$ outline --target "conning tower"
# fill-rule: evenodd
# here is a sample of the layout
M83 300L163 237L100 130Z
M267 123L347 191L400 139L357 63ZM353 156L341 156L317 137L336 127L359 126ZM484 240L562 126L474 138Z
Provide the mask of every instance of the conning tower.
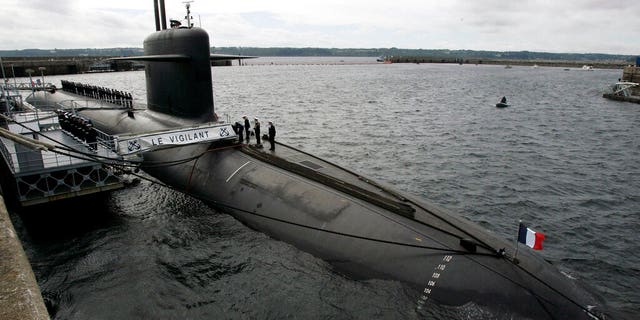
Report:
M191 23L182 27L174 27L167 29L164 8L164 0L154 0L156 27L156 32L148 36L144 41L144 56L122 58L120 59L144 61L148 109L154 111L186 118L190 118L202 120L212 120L214 113L213 95L212 88L210 44L208 34L204 29L192 27ZM189 10L186 17L190 15Z
M177 116L191 118L212 117L214 108L213 101L209 38L207 32L199 28L173 28L155 32L144 40L144 54L152 59L145 60L145 72L148 109ZM154 60L150 57L159 57Z

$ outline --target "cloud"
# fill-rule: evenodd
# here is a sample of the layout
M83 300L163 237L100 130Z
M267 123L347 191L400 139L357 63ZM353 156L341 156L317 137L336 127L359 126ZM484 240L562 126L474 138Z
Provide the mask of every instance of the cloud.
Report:
M591 52L633 54L639 54L635 40L640 23L636 16L640 9L640 1L614 1L577 0L569 2L542 0L505 1L501 0L478 0L472 1L398 0L390 2L374 2L361 0L287 1L282 0L260 1L254 0L213 2L199 0L191 3L193 23L207 29L215 46L365 47L438 48L483 50L518 50L564 52ZM58 0L54 6L47 0L20 1L16 0L5 0L0 17L6 27L0 29L0 49L109 47L141 46L144 38L155 29L152 1L114 0L109 1L79 0ZM182 1L166 0L167 18L183 19L186 12Z

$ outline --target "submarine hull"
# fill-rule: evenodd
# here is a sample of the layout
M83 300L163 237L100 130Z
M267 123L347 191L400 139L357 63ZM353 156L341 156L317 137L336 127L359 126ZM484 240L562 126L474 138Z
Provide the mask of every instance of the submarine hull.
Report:
M513 244L452 213L341 167L289 146L279 143L274 153L252 146L228 144L197 144L143 153L143 170L166 184L195 197L231 215L248 226L327 261L339 272L356 279L384 279L402 281L415 291L416 310L427 310L435 306L463 306L473 302L497 318L566 319L592 319L592 315L606 314L607 310L601 298L592 294L580 283L567 277L528 248L521 245L516 262ZM86 109L78 113L92 121L97 128L111 135L141 133L197 124L200 120L186 119L148 110L131 115L125 110ZM75 98L67 93L56 93L57 98L43 92L41 99L53 100ZM181 162L185 159L193 159L185 163L160 166L155 164Z
M497 316L517 315L521 317L536 319L551 319L560 318L589 319L585 306L600 306L602 302L565 276L541 258L522 248L518 256L518 264L497 254L490 249L478 247L475 252L467 252L460 244L461 239L475 239L491 248L511 248L513 244L491 236L477 227L441 210L436 214L416 200L414 218L403 216L334 189L307 177L296 175L277 166L259 161L242 150L230 150L205 152L196 163L179 168L146 170L151 174L174 186L180 186L190 194L227 212L250 227L293 245L331 263L338 271L359 279L375 278L397 280L408 284L416 290L416 308L428 308L429 303L456 306L461 306L471 302L485 307ZM167 150L147 157L154 160L167 159L174 152ZM279 145L290 158L293 150ZM435 215L446 217L444 222ZM429 223L438 219L441 223ZM298 159L306 157L297 154Z

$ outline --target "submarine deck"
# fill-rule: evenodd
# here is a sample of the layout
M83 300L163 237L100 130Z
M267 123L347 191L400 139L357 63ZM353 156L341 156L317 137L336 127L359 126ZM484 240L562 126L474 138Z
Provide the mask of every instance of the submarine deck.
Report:
M501 241L496 241L484 236L469 223L435 206L422 202L416 198L395 191L390 187L382 183L377 182L341 166L322 159L289 145L277 141L275 151L259 148L254 145L243 145L242 152L269 164L311 180L325 185L388 211L459 239L470 239L471 247L466 246L461 242L456 244L454 250L469 250L473 252L480 247L486 249L485 253L496 254L499 248L505 248L505 243Z
M291 146L280 144L282 146L276 151L270 151L258 152L262 150L254 146L244 147L242 151L271 164L291 172L298 174L314 181L331 187L401 215L412 218L415 210L407 204L402 202L404 198L396 194L391 192L370 180L347 169L314 156Z

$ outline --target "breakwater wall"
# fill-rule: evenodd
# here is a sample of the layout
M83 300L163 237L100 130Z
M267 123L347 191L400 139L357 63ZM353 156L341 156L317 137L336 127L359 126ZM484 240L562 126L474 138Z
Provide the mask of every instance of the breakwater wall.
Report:
M393 63L440 63L463 64L477 64L500 65L525 66L531 66L535 65L540 66L573 68L580 68L586 64L594 68L607 69L621 69L629 65L629 61L581 61L537 60L525 60L503 59L470 58L452 57L420 56L398 56L387 58L387 60Z
M112 57L101 56L82 57L2 57L2 62L6 77L23 77L27 77L31 73L32 77L37 77L42 75L76 74L91 72L114 71L127 71L137 68L138 65L130 61L117 61L107 60Z
M0 319L9 320L21 320L25 319L36 320L50 319L39 288L29 262L11 221L3 197L0 195Z

